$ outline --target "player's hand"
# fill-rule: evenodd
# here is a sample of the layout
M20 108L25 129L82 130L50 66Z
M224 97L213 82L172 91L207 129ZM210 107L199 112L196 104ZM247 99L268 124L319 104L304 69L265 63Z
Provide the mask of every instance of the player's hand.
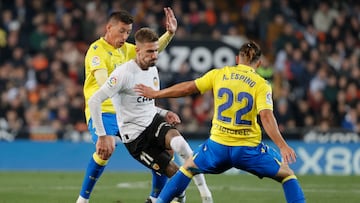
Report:
M105 160L109 159L115 148L115 139L112 137L114 136L99 136L96 145L96 152L99 157L104 160Z
M169 111L168 111L165 117L166 122L171 123L169 124L175 125L181 123L181 121L179 117L176 113Z
M177 21L174 14L172 9L169 7L165 7L164 9L165 13L166 21L165 27L166 25L166 29L170 34L174 35L177 29Z
M136 86L135 84L134 91L136 92L141 96L143 96L151 99L155 98L157 91L154 90L150 87L146 86L142 84L137 84Z
M284 163L289 164L296 162L296 154L294 150L290 147L287 145L279 148L280 150L281 155L283 159Z

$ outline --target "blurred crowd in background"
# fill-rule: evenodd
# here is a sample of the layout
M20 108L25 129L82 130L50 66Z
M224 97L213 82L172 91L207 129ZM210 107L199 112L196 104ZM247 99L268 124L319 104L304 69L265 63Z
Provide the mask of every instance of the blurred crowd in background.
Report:
M173 9L178 21L178 29L173 40L190 39L194 40L207 38L218 41L225 36L236 37L240 36L256 41L262 48L264 55L258 73L272 83L274 94L274 112L282 132L294 130L301 131L312 129L324 132L334 129L360 133L360 2L353 0L332 1L316 0L226 0L222 1L210 0L169 1L163 0L106 0L81 0L77 1L65 0L0 0L0 87L1 91L0 112L0 140L10 140L23 138L40 139L88 140L87 128L84 116L84 102L82 88L84 77L84 56L90 43L103 35L107 16L113 11L124 8L134 16L133 34L139 27L148 26L161 34L165 31L163 7L169 6ZM183 122L179 127L183 132L208 134L213 113L211 92L202 96L196 95L178 99L161 100L161 105L178 113ZM200 75L185 62L178 72L161 73L168 76L162 86L165 87L182 81L194 79L194 75Z

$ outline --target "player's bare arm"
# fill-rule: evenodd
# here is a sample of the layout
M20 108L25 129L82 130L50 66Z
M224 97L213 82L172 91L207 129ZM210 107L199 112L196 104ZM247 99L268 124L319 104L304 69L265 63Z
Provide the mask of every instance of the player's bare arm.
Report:
M148 98L156 98L175 97L179 97L191 95L191 94L199 92L194 81L186 81L188 82L183 82L161 90L157 91L156 91L149 87L142 84L137 84L134 89L139 95L144 96Z
M281 134L277 126L277 123L272 111L267 109L263 110L261 110L259 114L264 128L267 134L278 147L280 151L285 163L292 163L296 161L296 155L294 150L290 147L288 145L281 135Z

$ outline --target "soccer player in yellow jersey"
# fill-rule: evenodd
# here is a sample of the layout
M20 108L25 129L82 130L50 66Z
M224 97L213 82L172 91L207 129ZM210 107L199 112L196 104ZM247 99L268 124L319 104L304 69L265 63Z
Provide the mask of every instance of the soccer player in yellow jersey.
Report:
M288 164L296 161L296 155L294 151L285 141L279 131L273 112L272 90L268 82L256 73L255 69L260 65L261 50L253 41L241 46L236 61L238 65L233 67L226 66L220 69L214 69L194 81L183 82L157 92L141 83L134 88L140 95L151 98L180 97L200 92L201 93L212 90L214 97L214 113L210 137L194 152L194 156L188 159L180 169L165 186L158 198L157 203L168 203L176 195L185 190L194 174L201 173L219 174L233 167L252 173L260 178L269 177L281 183L288 203L302 203L306 201L299 182ZM263 126L266 132L279 149L280 153L262 143L261 129L257 121L257 115L259 115Z
M109 159L115 148L115 137L119 131L117 124L115 111L109 98L101 106L103 120L105 124L106 134L111 136L104 136L98 137L95 132L90 114L88 103L89 98L99 89L116 67L136 57L135 45L126 42L132 30L133 18L127 11L122 10L112 13L109 17L106 26L106 32L104 36L91 44L86 54L85 61L85 80L83 90L86 104L85 109L85 115L89 130L96 145L96 150L93 154L88 165L84 178L81 190L76 203L85 203L89 202L90 195L97 181L100 177ZM162 35L159 40L159 51L164 50L173 36L177 28L177 21L171 8L164 8L166 19L166 28L167 32ZM167 176L160 176L153 172L153 181L150 197L157 197L161 189L167 181ZM200 191L204 191L210 193L205 183L203 184L204 179L200 179L197 185Z

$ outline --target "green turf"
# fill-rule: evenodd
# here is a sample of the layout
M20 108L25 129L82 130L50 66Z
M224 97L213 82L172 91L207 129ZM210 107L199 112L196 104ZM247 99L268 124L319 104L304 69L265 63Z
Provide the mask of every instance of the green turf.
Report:
M78 172L0 172L0 203L74 203L77 197L82 179L84 173ZM281 185L269 179L265 179L261 180L254 176L244 174L240 175L206 175L208 184L212 192L215 203L280 203L285 202L282 190ZM98 183L92 195L91 203L143 203L149 192L151 184L150 180L151 178L150 174L144 173L125 173L105 172L103 176ZM360 203L360 176L299 176L300 183L303 187L308 203ZM192 183L187 190L187 203L195 203L200 202L199 194L194 185Z

